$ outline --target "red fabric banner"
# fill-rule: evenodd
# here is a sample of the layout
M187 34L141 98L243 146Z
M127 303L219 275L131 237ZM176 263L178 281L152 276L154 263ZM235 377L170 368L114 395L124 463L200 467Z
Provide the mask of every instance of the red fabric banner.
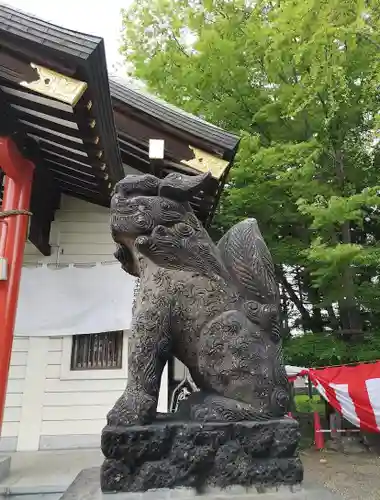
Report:
M380 362L351 366L330 367L322 369L309 369L308 374L313 383L322 396L328 401L330 405L340 413L350 422L364 431L375 432L380 432Z

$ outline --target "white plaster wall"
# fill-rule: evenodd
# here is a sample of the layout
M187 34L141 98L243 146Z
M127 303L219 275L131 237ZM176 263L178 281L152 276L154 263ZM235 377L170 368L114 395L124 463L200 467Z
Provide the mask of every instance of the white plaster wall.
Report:
M77 371L70 371L70 362L72 337L54 338L46 339L48 352L45 373L43 397L40 420L41 420L39 447L43 449L88 447L93 446L99 446L101 431L105 424L106 415L125 387L127 376L127 333L125 333L123 347L123 366L121 370L110 370L105 373L101 370Z
M0 440L0 450L30 451L40 449L62 449L99 446L101 428L105 425L106 414L125 388L127 373L128 332L124 332L123 365L122 370L70 372L70 358L72 337L54 337L15 338L9 379L4 423ZM108 209L63 195L60 208L53 223L50 241L53 246L52 256L42 257L31 244L27 242L24 261L26 265L40 263L82 263L100 261L113 261L114 244L110 235ZM165 370L159 404L159 411L167 411L167 370Z
M48 339L49 344L41 422L40 449L50 449L88 447L98 447L100 443L100 433L105 424L106 415L125 388L127 376L128 335L125 331L123 350L123 368L119 370L69 372L72 337L56 338ZM165 370L160 397L159 411L167 411L167 373Z
M113 254L115 247L110 234L109 223L109 210L80 200L63 195L61 199L61 205L52 224L50 242L53 247L52 255L44 258L30 242L26 244L24 264L44 263L82 263L98 261L115 261Z
M2 427L0 442L0 451L13 451L16 449L23 401L23 397L25 382L26 367L28 354L29 342L29 338L15 338L13 344L13 348L9 374L7 392L4 415L4 421Z

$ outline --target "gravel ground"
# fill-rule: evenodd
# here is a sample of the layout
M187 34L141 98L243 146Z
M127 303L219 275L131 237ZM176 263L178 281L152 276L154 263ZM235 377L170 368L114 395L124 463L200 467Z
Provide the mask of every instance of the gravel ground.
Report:
M323 452L310 451L303 452L301 457L304 465L305 473L305 484L312 486L323 485L335 493L339 493L344 500L380 500L380 457L364 453L349 455L333 452Z

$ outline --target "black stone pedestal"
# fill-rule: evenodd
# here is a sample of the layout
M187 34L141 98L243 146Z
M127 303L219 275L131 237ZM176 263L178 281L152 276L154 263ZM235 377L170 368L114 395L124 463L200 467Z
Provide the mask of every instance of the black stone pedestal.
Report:
M297 453L299 437L298 423L291 419L273 421L253 422L248 421L216 423L182 422L168 421L145 426L114 427L108 426L102 432L102 450L106 458L101 470L101 487L104 492L141 492L153 489L170 489L180 487L189 487L201 492L214 487L223 489L231 486L258 487L299 484L303 478L303 468Z

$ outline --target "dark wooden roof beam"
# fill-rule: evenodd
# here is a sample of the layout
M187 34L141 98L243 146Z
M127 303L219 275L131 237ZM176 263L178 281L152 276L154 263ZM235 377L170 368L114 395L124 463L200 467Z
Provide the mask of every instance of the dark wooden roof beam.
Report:
M106 183L108 180L108 174L86 166L77 164L63 160L58 157L48 155L44 155L44 162L52 169L59 168L63 170L73 174L73 176L79 176L79 178L88 179L94 179L94 181L98 181Z
M124 152L121 149L121 156L123 163L124 164L133 169L138 171L139 173L146 174L151 173L151 166L152 165L141 162L140 159L134 157L129 154Z
M29 61L20 54L7 47L5 47L3 43L0 47L0 77L18 84L22 81L30 81L38 78L36 71L31 67Z
M177 137L182 137L185 142L189 142L193 145L210 153L216 148L223 151L223 158L230 161L234 158L239 140L238 137L224 130L182 110L156 97L136 88L134 88L127 82L117 77L110 79L110 88L115 107L123 110L123 113L131 114L131 108L138 116L143 116L151 124L154 117L159 124L159 130L163 130L167 126L171 132Z
M119 144L123 162L130 165L131 167L139 169L144 172L150 172L150 167L151 163L149 156L148 148L144 149L136 146L125 139L119 136ZM169 173L173 170L182 173L187 173L191 175L196 175L198 172L188 166L165 160L163 170L164 172Z
M93 114L93 105L89 106L88 103L92 101L91 95L88 90L82 97L73 111L79 132L84 139L84 148L87 153L93 153L95 148L98 154L105 150L105 144L102 144L103 138L99 129L99 124ZM113 183L110 178L111 171L105 160L104 164L106 165L105 174L107 174L107 179L98 179L101 190L107 192L109 196L111 194Z
M150 163L149 156L149 150L148 146L142 143L138 144L134 139L124 133L119 133L118 138L121 152L123 156L123 161L127 163L129 162L125 160L125 155L129 155L137 157L141 161L148 163ZM178 162L168 151L166 151L165 162L165 166L169 172L172 169L181 173L185 173L189 175L197 175L201 172L183 163Z
M75 65L65 64L61 57L59 61L50 50L42 50L40 56L38 50L36 53L36 45L42 41L42 46L44 41L40 39L33 42L33 36L25 32L21 34L24 34L26 41L21 45L15 32L12 33L8 28L7 32L2 33L2 39L6 38L6 47L2 45L2 51L6 51L9 55L14 57L18 60L24 60L29 67L29 71L33 69L29 66L29 60L44 65L58 72L72 77L75 73ZM24 74L21 78L22 80L29 81L33 80L29 73L27 73L25 68ZM16 74L14 81L19 82L21 74ZM0 7L5 8L2 4Z
M183 144L183 145L190 144L199 148L207 151L211 154L215 154L221 158L224 156L224 151L222 147L215 144L210 145L210 143L205 141L200 137L190 139L188 131L183 131L161 121L157 118L152 116L142 114L141 111L135 110L131 107L123 105L114 101L114 107L118 114L124 117L128 116L130 120L138 122L141 127L148 127L156 130L160 137L167 140L170 137L175 137L176 141ZM119 130L119 119L116 119L116 125ZM120 129L123 130L127 130L125 126ZM176 136L173 135L174 129Z
M50 169L54 177L58 183L62 180L65 181L69 181L76 185L81 187L85 189L94 190L96 193L98 190L98 185L96 177L89 178L89 180L84 180L84 176L77 172L76 175L72 173L67 170L60 169L58 165L55 169L51 165Z
M150 173L151 169L150 167L151 163L148 156L148 153L142 157L139 156L130 150L135 151L135 148L128 149L125 141L122 142L120 142L120 149L122 157L123 163L128 165L135 169L139 170L144 173ZM167 160L164 160L163 164L162 171L165 175L175 172L190 175L199 175L200 172L184 164ZM213 195L217 192L218 182L215 180L212 191Z
M19 83L14 83L8 80L2 79L0 77L0 82L2 90L6 93L21 100L26 100L30 102L65 112L72 113L73 110L71 106L65 103L51 97L46 97L37 92L32 90L25 87L21 87Z
M189 175L198 175L202 172L200 172L182 163L177 163L179 162L169 160L165 160L165 166L169 173L171 171L176 171L180 173L185 173Z
M99 129L99 121L93 113L94 109L94 105L89 91L87 91L82 97L77 104L73 110L73 115L74 113L76 123L79 129L83 135L91 137L91 142L93 142L96 137L101 137L101 132Z
M38 127L42 127L43 130L51 131L53 133L55 132L64 136L75 142L85 142L86 138L83 138L77 127L75 128L76 123L72 122L58 123L55 121L53 121L47 117L38 116L32 112L27 112L26 109L13 106L15 112L15 116L23 123L33 126Z
M79 169L85 173L88 173L97 177L102 178L108 180L107 174L108 175L105 171L105 167L101 166L93 166L91 163L81 162L61 154L57 154L54 152L47 149L41 149L43 156L46 161L59 162L62 164L66 165L70 168L75 169Z
M142 164L142 165L149 166L151 162L148 156L144 156L142 157L137 154L132 150L126 149L122 146L120 146L120 150L122 155L122 157L127 157L129 156Z
M55 154L62 157L69 158L75 161L82 163L87 164L89 160L88 155L83 151L65 147L58 143L53 142L42 138L43 139L39 139L39 144L40 150Z
M59 147L59 146L73 152L80 154L86 155L84 144L80 142L75 142L71 140L61 136L57 134L51 133L49 131L42 128L32 128L32 127L27 130L27 135L33 138L38 142L40 141L53 144ZM95 147L94 150L96 152Z
M95 196L100 194L98 190L96 185L92 186L87 184L82 181L68 177L66 177L62 174L55 174L56 181L59 187L65 186L69 189L77 189L83 193L87 193L89 195Z
M160 177L173 172L195 175L209 168L213 173L213 181L190 202L202 222L210 220L237 147L239 138L139 90L135 90L128 83L108 78L103 40L98 37L77 33L41 20L8 7L0 5L0 110L3 133L13 134L19 148L40 166L40 171L52 174L52 181L58 185L61 192L104 206L108 206L113 184L122 178L125 172L151 172L152 162L149 157L149 139L161 139L165 141L165 159L158 168ZM1 102L1 95L5 96L5 107Z
M119 110L114 112L116 126L118 131L118 137L131 145L137 146L148 153L150 139L160 139L165 141L165 158L169 158L176 161L190 160L195 156L191 149L191 145L189 141L184 141L170 133L165 131L157 124L149 122L145 122L143 116L134 116L130 109L125 108L125 114L121 114ZM133 138L131 135L133 132Z
M107 166L112 184L117 182L124 177L124 172L119 149L117 143L117 139L115 123L109 87L109 80L105 58L104 41L101 40L89 58L88 76L86 80L80 68L77 74L78 77L88 82L88 92L83 96L82 100L86 105L90 100L92 104L90 111L91 117L96 119L96 132L100 139L99 146L102 150L103 154L103 159ZM80 110L81 100L77 105Z
M109 174L106 172L97 171L93 169L84 173L80 165L75 165L70 167L67 162L45 158L45 160L50 168L54 173L55 178L59 174L72 178L77 183L81 180L83 181L82 186L91 185L95 188L97 187L100 192L107 196L110 188L109 183ZM93 175L96 171L97 175Z
M142 168L149 168L151 163L149 159L140 156L132 151L125 149L122 147L120 147L120 150L122 158L124 163L129 161L125 161L126 159L131 158L131 161L134 161L140 164L141 164Z
M82 151L80 151L69 149L57 143L53 143L52 141L41 140L39 144L40 149L45 152L69 159L77 163L91 166L98 170L104 171L106 170L106 166L104 162L96 156L97 153L88 154Z
M134 151L142 156L144 156L148 157L149 155L149 146L145 143L141 141L140 142L138 141L134 138L123 133L119 133L118 136L118 141L120 145L125 147L125 149L133 149Z
M17 96L9 96L9 101L12 107L28 114L36 116L46 117L46 120L64 125L68 123L75 123L73 120L73 113L66 111L50 106L45 105L37 102L26 99L21 98ZM5 87L0 87L4 90Z
M24 124L28 128L28 132L34 133L34 131L37 131L45 136L47 135L52 136L57 140L63 139L71 142L72 147L80 147L80 146L84 147L84 143L80 137L76 137L64 131L60 131L49 127L45 122L44 126L36 123L28 118L22 118L18 121ZM70 133L70 128L66 130Z

